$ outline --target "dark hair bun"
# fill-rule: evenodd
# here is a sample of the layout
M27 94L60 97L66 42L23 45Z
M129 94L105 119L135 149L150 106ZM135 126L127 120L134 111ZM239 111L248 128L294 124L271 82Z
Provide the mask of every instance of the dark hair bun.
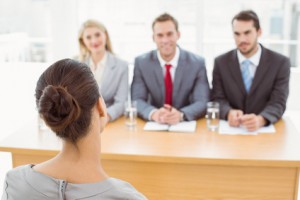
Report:
M46 69L41 75L37 83L35 91L36 103L40 115L44 120L45 122L57 136L74 144L81 138L87 135L92 122L93 111L100 97L99 88L93 74L88 65L69 59L63 59L56 62Z
M80 116L81 110L78 103L74 97L66 90L68 89L61 86L55 86L49 85L45 87L39 100L39 112L46 123L53 131L59 134L62 131L70 124L77 120ZM63 137L67 137L62 135L61 135Z

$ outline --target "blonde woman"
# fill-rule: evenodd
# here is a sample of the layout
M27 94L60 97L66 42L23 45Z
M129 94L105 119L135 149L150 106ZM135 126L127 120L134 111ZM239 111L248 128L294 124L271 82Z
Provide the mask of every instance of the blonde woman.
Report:
M124 111L124 102L126 101L128 94L128 64L124 61L116 57L113 53L110 38L107 30L104 25L99 22L95 20L88 20L83 23L81 28L79 32L79 43L80 51L79 60L87 64L91 69L94 75L100 89L102 95L107 106L108 111L108 115L109 121L113 121L122 115ZM105 90L101 89L105 87Z

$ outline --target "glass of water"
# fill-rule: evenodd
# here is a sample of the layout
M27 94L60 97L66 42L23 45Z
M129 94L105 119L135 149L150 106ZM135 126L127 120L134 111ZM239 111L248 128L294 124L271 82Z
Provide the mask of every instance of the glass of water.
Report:
M134 128L136 126L137 120L136 121L137 117L137 109L136 105L137 105L136 101L126 101L124 105L125 109L123 110L125 110L124 114L125 118L125 124L129 127Z
M41 118L39 114L38 114L37 118L38 116L38 130L40 131L44 131L49 129L46 124L44 120Z
M206 116L207 128L211 131L217 131L217 130L219 126L219 114L220 110L219 107L220 107L218 102L208 102L207 105L207 111Z

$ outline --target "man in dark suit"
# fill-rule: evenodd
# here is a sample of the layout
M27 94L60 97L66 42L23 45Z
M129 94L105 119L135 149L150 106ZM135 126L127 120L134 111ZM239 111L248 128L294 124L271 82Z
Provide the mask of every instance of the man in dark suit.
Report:
M134 75L131 88L132 100L137 100L137 107L139 116L146 120L152 120L159 123L174 124L184 120L193 120L197 119L205 114L206 104L209 99L209 88L204 60L203 58L192 53L184 50L177 46L177 42L180 37L177 20L168 14L162 14L154 20L152 25L153 33L153 39L157 46L157 50L154 50L140 56L135 59Z
M232 20L232 27L237 48L222 55L215 59L213 74L213 100L220 102L220 117L227 120L231 126L245 126L249 131L253 131L270 123L273 123L280 119L284 112L286 107L286 103L289 91L290 62L288 58L264 47L258 43L258 38L261 34L261 30L258 17L255 12L249 10L238 13Z

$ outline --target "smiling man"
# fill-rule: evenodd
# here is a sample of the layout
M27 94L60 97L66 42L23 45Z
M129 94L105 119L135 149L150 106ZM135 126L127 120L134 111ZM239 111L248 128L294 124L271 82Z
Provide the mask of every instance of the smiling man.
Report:
M250 131L254 131L263 126L274 123L280 119L284 112L286 107L286 103L289 91L290 63L288 58L264 47L257 42L262 33L257 14L250 10L242 11L235 16L232 21L232 28L237 49L231 51L219 56L215 60L213 74L213 99L221 104L220 115L222 119L227 119L230 125L235 127L239 126L243 126Z
M205 114L206 104L209 99L209 88L204 60L203 58L181 48L176 44L180 37L177 20L170 15L165 13L156 18L152 24L153 34L153 41L156 43L157 49L149 52L140 56L135 59L134 75L131 88L132 100L137 100L137 107L139 116L146 120L150 120L166 124L175 124L184 120L194 120L199 118Z

